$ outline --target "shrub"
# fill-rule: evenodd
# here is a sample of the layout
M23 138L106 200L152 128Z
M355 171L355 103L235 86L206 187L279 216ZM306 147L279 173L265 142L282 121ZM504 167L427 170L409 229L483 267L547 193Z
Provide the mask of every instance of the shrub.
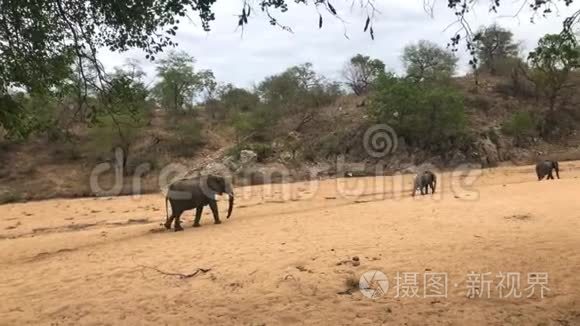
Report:
M63 142L55 146L55 147L52 153L52 157L55 162L64 161L64 162L71 161L76 161L82 158L82 154L80 149L78 145L74 142L70 141L71 142Z
M25 199L22 193L10 191L8 191L0 194L0 205L3 204L15 203L24 201Z
M264 105L260 105L253 110L248 112L237 112L232 119L232 124L236 132L236 137L238 142L248 138L259 141L266 141L271 140L272 136L273 130L277 123L280 116L279 112Z
M141 134L146 123L145 116L134 116L130 114L117 114L113 116L109 115L99 117L95 125L89 129L89 139L84 149L92 154L98 159L108 159L112 157L114 148L120 147L126 150Z
M503 81L498 83L493 87L494 92L495 92L501 95L504 99L511 96L514 96L515 94L514 88L512 82Z
M155 153L146 152L142 152L137 154L133 154L130 159L128 159L126 168L127 174L131 175L135 173L140 166L142 168L147 167L149 168L145 170L139 170L146 175L150 172L160 168L161 164L158 157Z
M176 119L172 125L171 131L173 135L170 147L171 151L180 156L189 156L193 155L199 146L203 143L201 134L202 128L201 124L193 118L184 118L180 119Z
M273 155L273 150L271 145L267 143L253 143L246 147L250 150L254 151L257 155L257 161L259 162L263 162Z
M323 158L326 159L330 158L334 158L344 152L344 147L342 143L343 135L339 132L336 132L322 136L319 141L315 147L316 148L315 153L319 155Z
M385 75L380 79L377 91L371 99L370 112L377 122L387 124L394 128L398 135L404 137L410 145L437 152L444 150L464 133L466 120L462 95L457 91L449 87L435 85L425 88L407 80Z
M235 145L230 147L226 150L225 155L228 156L232 157L235 160L239 160L240 158L240 153L242 149L242 145L237 144Z
M479 95L474 95L466 98L466 101L469 106L474 108L475 109L480 110L486 113L490 111L493 105L493 101L489 98L485 96Z
M517 145L524 145L529 137L534 136L537 130L537 123L529 112L521 111L513 114L509 120L505 123L502 128L505 133L514 137L516 141Z

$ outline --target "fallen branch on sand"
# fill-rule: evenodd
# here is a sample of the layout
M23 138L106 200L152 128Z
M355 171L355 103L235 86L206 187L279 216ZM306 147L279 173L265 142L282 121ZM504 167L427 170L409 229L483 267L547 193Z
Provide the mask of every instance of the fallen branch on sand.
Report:
M189 274L185 274L172 272L168 272L158 269L157 267L138 264L137 266L142 268L147 269L153 270L161 274L168 276L175 276L179 278L180 279L185 279L193 277L199 274L199 273L203 273L204 274L212 270L210 269L212 268L199 268L194 272Z

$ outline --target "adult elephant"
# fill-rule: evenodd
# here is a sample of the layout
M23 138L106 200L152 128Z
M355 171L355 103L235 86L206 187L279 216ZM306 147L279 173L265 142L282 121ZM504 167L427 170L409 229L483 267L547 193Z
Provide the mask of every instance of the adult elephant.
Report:
M412 196L414 197L417 189L420 188L421 195L428 194L428 188L430 187L432 191L432 194L434 194L436 187L437 180L436 175L432 172L427 170L417 174L414 181L414 186Z
M536 172L538 179L538 181L541 181L547 174L547 179L554 179L552 172L553 171L555 171L558 179L560 178L559 175L559 165L557 161L551 160L545 160L538 162L536 165Z
M232 212L234 203L234 195L231 183L227 181L223 177L214 175L206 175L178 180L169 185L165 203L167 212L167 202L171 203L171 216L167 213L165 227L170 230L173 220L175 220L174 231L182 231L180 217L184 211L196 208L196 214L193 226L198 228L204 206L208 205L212 211L215 224L220 224L216 195L228 194L229 198L229 204L228 213L226 218L229 218Z

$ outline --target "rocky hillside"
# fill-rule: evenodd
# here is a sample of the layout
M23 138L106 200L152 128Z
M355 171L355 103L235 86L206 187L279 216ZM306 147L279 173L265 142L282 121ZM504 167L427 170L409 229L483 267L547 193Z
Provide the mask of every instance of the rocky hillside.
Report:
M557 140L548 142L536 136L517 139L504 133L506 121L517 111L542 110L541 105L534 97L515 93L504 79L486 78L480 81L477 93L473 89L474 82L470 76L452 81L463 91L470 139L466 146L441 154L436 154L410 146L395 132L387 135L388 154L378 157L370 154L365 133L375 124L367 114L368 99L364 97L348 96L340 98L332 104L318 109L309 118L290 116L282 118L273 141L247 143L237 138L231 126L216 121L212 115L203 110L196 110L191 118L197 122L176 136L176 121L169 121L162 110L154 110L148 123L132 144L129 152L101 151L96 155L95 136L80 127L74 140L69 142L55 142L43 137L20 143L4 141L0 144L0 203L57 197L72 197L157 192L173 177L211 172L231 175L238 185L332 177L389 174L399 171L412 173L420 165L428 164L437 169L443 170L466 164L472 167L492 167L502 164L528 164L540 158L551 157L560 160L580 160L580 136L573 132ZM91 185L91 174L98 176L100 190ZM126 160L122 172L115 173L115 168ZM577 105L577 98L573 98L570 105Z

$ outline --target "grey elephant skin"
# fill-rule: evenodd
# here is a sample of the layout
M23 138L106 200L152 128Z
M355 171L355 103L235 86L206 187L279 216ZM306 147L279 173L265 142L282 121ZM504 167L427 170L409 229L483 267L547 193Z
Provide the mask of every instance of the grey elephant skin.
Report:
M169 186L165 201L167 212L167 203L169 202L171 206L171 215L167 214L165 225L166 229L171 229L172 222L175 220L174 231L182 231L180 217L184 211L196 208L194 227L199 227L202 213L204 206L208 205L212 211L215 224L220 224L217 202L215 196L226 193L229 197L229 204L228 213L226 219L230 217L233 209L234 201L234 195L231 183L221 176L211 175L183 179L175 181Z
M428 189L431 188L432 194L435 193L436 186L437 180L436 175L429 170L423 172L416 175L414 182L414 186L412 196L414 197L417 189L420 189L421 195L427 194L429 193Z
M552 172L553 171L557 172L556 173L557 178L560 179L559 174L559 165L557 161L549 160L545 160L538 162L536 165L536 172L538 179L538 181L541 181L547 174L547 179L554 179Z

